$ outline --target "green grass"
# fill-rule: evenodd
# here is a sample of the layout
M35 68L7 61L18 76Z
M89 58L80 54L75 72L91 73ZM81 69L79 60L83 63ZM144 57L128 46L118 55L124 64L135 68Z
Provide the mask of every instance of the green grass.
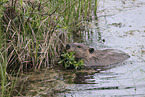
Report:
M7 94L5 91L9 92L9 97L11 93L7 87L10 82L13 89L14 85L15 84L12 85L13 82L8 81L8 75L7 73L11 74L15 74L16 72L16 76L21 70L21 72L25 71L25 72L36 69L40 69L46 67L52 66L57 61L60 54L64 51L64 47L66 43L72 41L71 35L73 34L69 31L71 31L80 27L82 27L83 23L83 21L90 20L91 20L92 16L92 15L96 14L97 8L97 0L41 0L36 0L38 1L32 0L11 0L9 3L9 0L4 0L0 1L0 19L1 17L0 26L0 67L1 87L1 93L2 97L6 95Z

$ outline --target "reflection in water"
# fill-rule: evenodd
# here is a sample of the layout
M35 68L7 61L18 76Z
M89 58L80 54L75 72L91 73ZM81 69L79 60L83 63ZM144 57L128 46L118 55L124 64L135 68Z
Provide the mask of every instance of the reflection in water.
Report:
M68 70L69 71L61 70L54 70L54 69L43 72L39 74L32 74L33 76L30 75L27 79L23 84L28 87L24 87L25 93L27 95L32 95L44 97L52 96L63 97L119 97L144 97L145 95L145 38L145 4L144 0L100 0L100 5L98 12L98 16L99 16L98 20L94 20L92 24L93 24L92 28L82 34L75 32L73 38L78 41L87 44L96 48L97 49L108 48L112 48L121 50L129 54L131 58L125 62L114 68L109 69L109 67L103 68L94 68L91 70L76 71ZM77 33L79 37L75 36Z
M87 44L96 48L97 49L108 48L112 48L121 50L127 53L132 57L120 66L118 66L109 70L103 70L94 74L86 74L76 73L76 77L75 77L73 86L70 91L63 93L58 94L57 96L60 97L66 96L67 97L107 97L117 96L122 97L144 97L145 95L145 59L144 55L145 47L145 29L144 31L145 25L145 18L144 20L145 14L145 4L144 0L107 0L103 1L105 0L99 2L98 15L99 16L98 20L94 21L93 22L94 24L90 32L92 31L94 35L91 35L92 41L90 42L87 36L83 38L89 41L84 41L86 45ZM96 25L95 27L95 22L97 22L97 27ZM105 40L100 42L100 40L104 40L103 39Z
M74 81L75 84L95 84L95 80L93 75L89 75L84 73L77 73L75 78Z
M105 39L102 38L100 30L99 23L97 22L96 21L93 25L95 27L95 30L91 28L92 27L92 25L92 24L87 23L92 21L89 21L92 20L99 21L97 16L97 12L95 15L90 18L90 20L85 21L87 20L84 20L82 25L80 22L80 27L73 28L73 30L71 30L72 38L73 42L75 42L87 44L93 44L94 41L101 42L99 43L105 42ZM90 25L91 26L91 27L90 27L87 26Z

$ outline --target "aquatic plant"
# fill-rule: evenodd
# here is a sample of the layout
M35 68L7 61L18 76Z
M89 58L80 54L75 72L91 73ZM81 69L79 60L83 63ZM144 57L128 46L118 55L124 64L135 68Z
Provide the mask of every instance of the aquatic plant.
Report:
M58 63L63 65L66 69L76 69L84 65L84 61L82 60L80 60L76 61L75 59L75 55L74 57L75 52L74 51L72 52L67 52L63 54L61 54L61 58Z

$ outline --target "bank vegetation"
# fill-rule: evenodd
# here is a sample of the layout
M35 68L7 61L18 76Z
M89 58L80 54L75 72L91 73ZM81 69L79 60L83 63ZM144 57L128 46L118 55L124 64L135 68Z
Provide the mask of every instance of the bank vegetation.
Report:
M92 20L92 15L96 15L97 7L97 0L42 0L2 0L0 3L0 59L0 74L1 96L12 96L11 94L16 83L16 80L13 80L11 76L17 76L21 72L26 72L31 71L36 69L47 68L52 67L56 62L59 58L60 54L64 51L65 44L69 42L73 42L72 36L72 32L78 33L76 32L84 27L84 22Z

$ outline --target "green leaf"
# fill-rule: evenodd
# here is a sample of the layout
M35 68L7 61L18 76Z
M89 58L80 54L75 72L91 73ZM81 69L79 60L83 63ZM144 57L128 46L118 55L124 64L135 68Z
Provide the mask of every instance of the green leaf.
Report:
M64 64L64 67L67 68L68 68L73 65L75 68L76 69L81 66L84 65L84 61L82 60L76 61L75 59L75 55L74 57L75 52L74 51L72 52L67 52L63 54L60 55L63 57L65 57L57 63L62 64Z
M21 7L23 4L23 0L19 0L20 2Z

